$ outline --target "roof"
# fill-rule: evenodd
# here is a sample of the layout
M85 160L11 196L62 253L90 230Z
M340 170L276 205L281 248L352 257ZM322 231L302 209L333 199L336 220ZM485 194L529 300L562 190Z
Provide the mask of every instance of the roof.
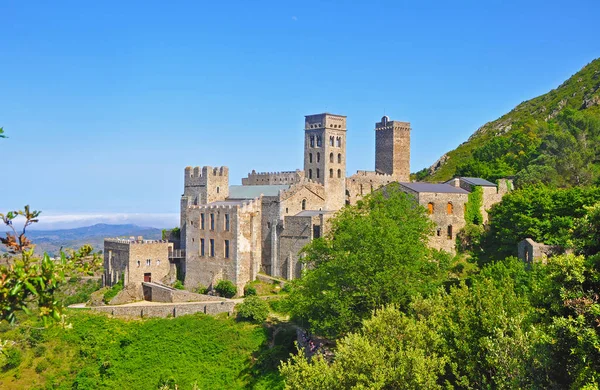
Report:
M296 216L316 216L324 214L328 214L332 212L331 211L323 210L304 210L295 215Z
M277 196L280 190L284 190L288 189L291 185L250 185L246 186L240 185L234 185L229 187L229 195L228 199L253 199L258 197L262 194L264 196Z
M398 183L405 187L418 193L448 193L465 194L469 194L466 190L452 186L448 184L439 184L419 182L410 182L412 183L404 182Z
M469 184L477 186L491 186L496 187L496 184L495 184L484 179L473 177L460 177L459 179L463 180L464 181Z

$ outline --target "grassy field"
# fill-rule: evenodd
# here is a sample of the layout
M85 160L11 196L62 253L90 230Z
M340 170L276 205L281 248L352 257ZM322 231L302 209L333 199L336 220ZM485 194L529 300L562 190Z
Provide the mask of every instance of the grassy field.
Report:
M237 322L225 316L216 318L200 314L169 319L155 319L132 321L124 321L88 311L70 311L67 318L68 327L55 326L48 329L41 328L34 320L26 319L14 328L4 323L0 326L0 339L4 343L3 352L0 356L0 389L157 389L162 384L177 384L179 389L275 389L284 387L277 370L278 361L287 357L292 348L294 333L292 328L287 324L255 325ZM274 332L277 340L269 339Z

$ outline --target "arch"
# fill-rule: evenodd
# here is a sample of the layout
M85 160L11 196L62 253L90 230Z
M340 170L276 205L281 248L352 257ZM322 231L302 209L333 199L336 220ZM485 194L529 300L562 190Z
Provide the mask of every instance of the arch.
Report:
M334 161L334 154L332 153L330 153L330 163L333 163Z
M309 169L309 179L312 179L312 169Z
M448 202L447 205L447 210L446 210L448 215L454 214L453 213L453 206L452 202Z
M339 168L337 171L337 177L340 178L341 178L341 171Z
M333 178L334 174L334 173L333 169L330 169L330 178Z
M302 210L306 210L306 199L303 199L301 204Z
M317 147L321 147L322 145L322 138L319 134L317 137Z
M435 208L434 203L430 202L429 202L427 206L428 211L428 215L429 213L430 215L434 213Z
M333 136L328 137L330 138L330 146L334 146L334 136Z
M317 162L320 162L320 154L321 153L317 152Z
M341 147L341 137L337 137L336 140L336 145L337 147Z
M309 163L312 163L313 162L313 158L312 153L309 153Z
M341 153L338 153L337 159L338 163L342 163L342 158Z
M310 147L314 147L315 145L315 138L312 134L310 137Z

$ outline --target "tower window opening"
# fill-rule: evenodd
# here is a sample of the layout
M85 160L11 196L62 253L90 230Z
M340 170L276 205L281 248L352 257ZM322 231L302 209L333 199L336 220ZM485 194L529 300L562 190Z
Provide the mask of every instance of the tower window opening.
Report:
M333 163L334 161L334 154L332 153L330 153L330 163Z
M302 210L306 210L306 199L303 199L301 204Z
M317 162L320 162L320 154L318 151L317 156Z
M334 173L333 169L330 169L330 178L333 178L334 174Z
M337 177L340 178L341 178L341 171L339 168L337 171Z
M320 170L318 167L316 170L316 178L320 178Z
M214 239L210 239L210 256L213 257L215 256L215 246Z
M341 137L337 137L336 140L336 145L337 147L341 147Z
M312 153L309 153L309 163L312 163L313 161Z
M330 136L330 146L334 146L334 136Z
M210 214L210 230L214 230L215 228L215 221L214 214Z
M322 145L322 138L321 136L317 136L317 147L321 147Z
M310 136L310 147L314 147L315 145L315 138L314 136Z
M312 179L312 169L309 169L309 179Z
M338 161L338 163L342 163L342 158L341 153L338 153L337 159Z

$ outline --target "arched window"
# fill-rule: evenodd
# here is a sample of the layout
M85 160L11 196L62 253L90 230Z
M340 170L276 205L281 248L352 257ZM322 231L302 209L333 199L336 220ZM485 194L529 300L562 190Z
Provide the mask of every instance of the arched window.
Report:
M309 153L309 163L312 163L313 162L313 158L312 153Z
M318 167L316 170L316 177L317 179L320 178L320 170Z
M317 138L317 147L321 147L322 145L322 137L318 135Z
M448 202L447 205L447 214L449 215L453 214L453 204L450 202Z
M330 169L330 178L333 178L334 173L333 169Z
M337 157L338 163L342 163L342 157L340 153L339 152Z
M314 136L310 136L310 147L314 147L315 145L315 138Z
M306 210L306 199L303 199L302 201L302 205L301 203L302 210Z
M447 237L448 239L452 239L453 236L452 225L448 225L447 230Z
M317 156L317 162L320 162L320 154L318 151Z
M341 137L337 137L336 140L336 145L337 147L341 147Z
M427 206L428 210L428 214L430 214L430 215L434 213L434 203L430 202L429 202Z
M312 169L309 169L309 179L312 179Z
M330 163L333 163L334 161L334 154L332 153L330 153Z
M334 146L334 137L332 136L330 136L330 146Z
M337 171L337 177L340 178L341 178L341 171L339 168Z
M220 189L217 185L216 189L217 195L220 191Z

